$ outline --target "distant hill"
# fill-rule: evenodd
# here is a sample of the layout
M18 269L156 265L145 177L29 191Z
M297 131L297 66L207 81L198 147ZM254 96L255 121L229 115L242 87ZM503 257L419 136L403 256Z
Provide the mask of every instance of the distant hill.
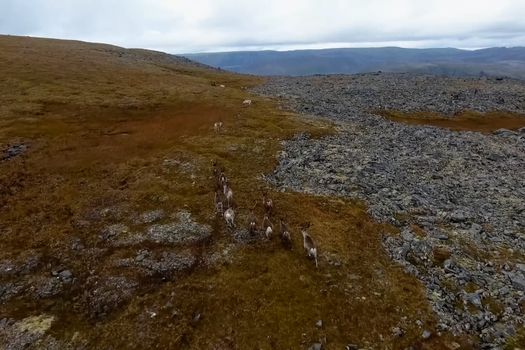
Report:
M186 54L184 56L201 63L235 72L262 75L288 75L295 76L319 74L350 74L379 71L392 72L416 72L456 76L489 75L506 76L525 79L525 47L505 48L491 48L471 51L451 48L421 49L408 49L392 47L382 48L358 48L282 51L256 51Z

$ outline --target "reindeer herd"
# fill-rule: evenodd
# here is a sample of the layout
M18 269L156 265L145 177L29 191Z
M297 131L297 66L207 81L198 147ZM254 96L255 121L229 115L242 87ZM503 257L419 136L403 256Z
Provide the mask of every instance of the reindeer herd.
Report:
M232 232L237 227L236 220L236 215L234 199L234 194L229 180L225 173L225 169L219 165L214 161L212 165L212 173L214 181L214 198L215 214L220 217L223 217L228 228ZM274 226L271 220L274 214L274 204L272 200L268 195L267 191L262 191L261 201L256 201L251 209L248 218L247 228L250 235L254 237L261 236L270 242L274 234ZM303 239L303 246L307 254L307 257L314 260L317 268L318 266L318 257L317 248L312 238L307 231L311 224L306 224L301 226L301 231ZM282 216L279 220L279 235L282 245L287 249L292 249L292 240L291 233ZM256 209L260 203L264 211L263 220L257 221ZM214 124L214 132L222 132L223 122L220 121ZM261 226L257 225L260 221Z

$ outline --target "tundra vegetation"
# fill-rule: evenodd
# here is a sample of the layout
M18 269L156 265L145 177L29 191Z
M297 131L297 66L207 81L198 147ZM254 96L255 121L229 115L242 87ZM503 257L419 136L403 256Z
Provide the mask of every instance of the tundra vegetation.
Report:
M327 349L359 348L434 349L476 348L477 338L437 331L438 321L428 301L424 285L390 258L382 244L382 235L398 235L398 228L372 219L363 201L276 190L265 181L265 176L274 170L283 141L305 132L315 139L335 133L332 122L302 117L280 108L274 99L251 94L248 89L265 82L261 78L230 74L162 53L80 42L1 36L0 43L0 142L4 151L0 171L0 348L66 348L296 349L322 346ZM258 203L253 210L259 224L269 213L278 236L278 218L285 218L293 249L283 249L279 239L243 239L254 200ZM216 213L230 205L224 200L218 209L213 162L225 167L230 187L235 189L235 230L228 230L223 216ZM306 258L300 228L306 221L317 248L318 268ZM261 204L261 187L272 201L271 211Z

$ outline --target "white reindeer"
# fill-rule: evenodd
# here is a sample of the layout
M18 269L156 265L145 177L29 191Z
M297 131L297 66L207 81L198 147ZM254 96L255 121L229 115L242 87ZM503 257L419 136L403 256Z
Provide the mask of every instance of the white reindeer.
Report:
M248 106L250 106L252 104L252 100L248 99L247 99L243 101L243 105Z
M269 241L272 237L273 231L273 225L270 221L267 215L265 215L263 219L263 227L265 234L266 237Z
M233 191L229 185L227 184L229 183L225 183L223 186L224 195L225 195L227 202L228 207L230 207L233 202Z
M318 267L317 250L317 248L311 237L304 228L301 232L302 232L303 238L303 246L307 253L308 258L313 258L315 261L316 268Z
M231 228L234 228L235 226L234 219L235 221L235 213L233 209L232 208L228 208L224 213L224 216L227 226Z
M217 133L221 132L221 131L223 127L223 122L221 121L217 122L215 122L214 125L214 131Z

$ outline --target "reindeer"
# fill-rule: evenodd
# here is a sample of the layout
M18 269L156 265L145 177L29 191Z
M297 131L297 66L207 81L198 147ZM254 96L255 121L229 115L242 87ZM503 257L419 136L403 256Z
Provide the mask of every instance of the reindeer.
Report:
M249 222L249 231L250 235L255 235L253 234L257 233L257 226L256 217L254 213L254 209L252 209L251 212Z
M224 190L224 186L227 184L228 180L224 172L224 170L221 170L219 175L218 180L219 186L223 188Z
M224 212L224 206L223 204L221 192L218 190L216 190L215 193L215 209L216 213L221 215L222 216Z
M223 127L223 122L221 121L219 121L214 123L214 130L216 133L220 133Z
M280 222L280 236L282 244L287 248L290 249L292 244L291 236L289 231L283 219L281 217Z
M267 215L265 215L263 219L263 223L262 223L266 238L269 240L271 239L273 232L273 225L270 221Z
M303 240L303 246L306 251L309 258L313 258L315 261L316 269L318 266L318 261L317 248L311 237L306 231L302 230Z
M235 227L234 218L235 220L235 213L233 209L232 208L228 208L224 213L224 217L227 225L231 229Z
M264 190L262 200L263 206L265 210L266 215L271 215L273 208L273 201L267 196L267 192L265 191Z
M243 105L248 106L250 106L252 104L252 100L248 99L247 99L243 101Z
M227 181L223 186L223 191L227 201L227 205L229 208L232 204L233 202L233 191L229 185Z
M224 168L214 168L213 171L214 176L215 180L215 190L224 193L224 186L228 181L223 169Z
M307 257L309 258L313 258L315 261L316 268L318 267L317 250L317 248L313 240L306 230L310 225L311 224L306 224L301 230L301 231L303 238L303 246L307 253Z
M220 178L222 172L218 165L216 161L213 161L212 166L212 172L214 180L215 180L216 190L222 188Z

